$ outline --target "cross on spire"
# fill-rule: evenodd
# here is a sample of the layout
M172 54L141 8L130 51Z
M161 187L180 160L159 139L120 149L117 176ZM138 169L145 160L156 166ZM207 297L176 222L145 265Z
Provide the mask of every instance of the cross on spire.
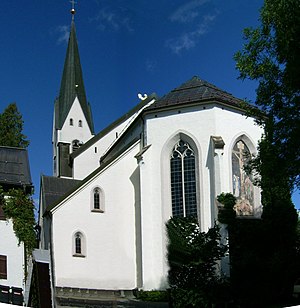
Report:
M76 12L75 9L75 4L78 3L74 0L71 0L70 2L72 5L71 12L72 16L72 20L74 20L74 16Z

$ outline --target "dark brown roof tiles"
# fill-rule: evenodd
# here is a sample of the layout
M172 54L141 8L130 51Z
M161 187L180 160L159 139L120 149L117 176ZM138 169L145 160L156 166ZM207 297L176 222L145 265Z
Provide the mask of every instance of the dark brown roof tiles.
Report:
M199 77L195 76L194 77L173 90L158 100L153 104L146 110L152 110L164 108L176 105L183 105L189 103L197 103L207 101L213 101L227 104L236 107L240 107L241 100L236 98L230 94L220 89L214 85L202 80Z

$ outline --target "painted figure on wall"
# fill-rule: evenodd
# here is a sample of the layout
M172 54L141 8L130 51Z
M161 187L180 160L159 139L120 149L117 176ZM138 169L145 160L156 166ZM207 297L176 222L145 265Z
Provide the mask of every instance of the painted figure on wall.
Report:
M251 156L249 149L246 145L242 140L238 140L234 146L232 153L232 170L233 192L234 196L237 198L237 202L235 208L237 215L243 216L248 215L253 215L254 199L254 189L253 184L251 179L251 175L246 173L244 168L249 160Z

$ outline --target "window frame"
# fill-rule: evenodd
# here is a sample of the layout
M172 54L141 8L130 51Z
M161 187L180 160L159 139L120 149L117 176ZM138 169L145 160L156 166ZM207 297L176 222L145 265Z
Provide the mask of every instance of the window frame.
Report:
M86 240L84 234L80 231L76 231L73 235L72 239L72 243L73 249L72 247L73 253L73 257L79 257L83 258L86 257ZM78 245L78 238L80 242L79 241L80 248L80 252L77 251Z
M236 145L239 141L243 142L247 148L251 157L255 157L256 153L257 155L257 150L253 141L246 133L241 133L243 134L239 134L234 137L229 148L230 153L229 151L230 169L230 178L229 176L230 184L230 188L232 193L235 194L234 180L233 177L234 177L233 170L233 158L232 160L233 151ZM238 215L238 217L259 217L261 216L262 208L260 204L261 204L261 192L259 187L254 185L253 186L253 213L251 214L246 214L248 215L243 214Z
M104 192L102 188L98 186L96 186L92 189L91 194L91 198L90 196L91 202L91 212L100 213L104 213L105 209L105 203ZM95 193L99 194L98 195L98 203L99 207L95 207Z
M3 205L0 205L0 222L1 220L4 221L6 220L5 214L3 209Z
M170 184L171 194L172 216L183 217L198 217L197 183L196 164L196 156L195 151L188 141L181 137L174 145L171 152L170 157ZM190 158L192 158L192 169L189 170L188 166ZM178 196L179 192L179 201L177 200L176 195ZM192 175L192 181L189 181L189 179ZM194 204L192 204L192 199L194 199ZM189 216L188 212L193 212ZM191 200L188 199L192 196Z
M5 255L0 255L0 279L7 280L8 273L7 272L7 256Z

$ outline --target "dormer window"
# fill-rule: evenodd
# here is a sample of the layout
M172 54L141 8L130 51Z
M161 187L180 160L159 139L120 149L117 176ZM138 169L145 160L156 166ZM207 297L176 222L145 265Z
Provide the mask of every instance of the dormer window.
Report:
M73 119L71 117L69 122L70 126L73 126Z
M80 127L82 127L82 120L79 120L78 125Z

